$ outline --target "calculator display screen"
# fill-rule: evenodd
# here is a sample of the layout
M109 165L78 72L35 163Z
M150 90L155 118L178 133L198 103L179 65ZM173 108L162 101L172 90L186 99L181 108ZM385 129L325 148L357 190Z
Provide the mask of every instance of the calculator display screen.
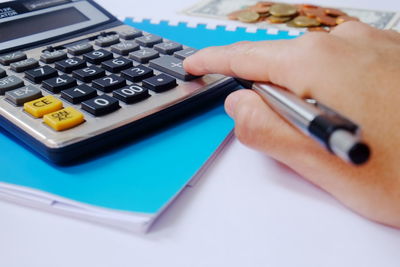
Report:
M90 20L78 10L74 7L70 7L68 8L62 9L38 15L23 18L6 22L0 23L0 42L3 42L19 38L25 36L39 33L44 32L62 27L71 25Z

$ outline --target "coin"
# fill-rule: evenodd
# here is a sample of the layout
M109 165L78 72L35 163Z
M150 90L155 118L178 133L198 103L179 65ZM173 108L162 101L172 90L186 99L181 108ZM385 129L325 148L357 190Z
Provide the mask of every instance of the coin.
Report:
M258 6L268 6L268 7L273 5L276 3L272 2L262 1L260 2L259 2L255 5Z
M318 7L316 8L303 8L302 10L306 16L311 18L315 18L319 16L325 16L325 12L323 8Z
M326 15L320 15L322 16L317 16L316 19L318 21L322 24L324 25L331 26L335 26L337 25L336 18Z
M268 13L270 9L270 7L266 6L254 6L249 9L253 11L254 11L260 14Z
M293 23L299 27L310 27L319 26L320 24L320 22L313 18L310 18L306 16L297 16L293 21Z
M233 20L238 20L238 15L244 11L242 10L237 10L239 11L235 11L227 15L228 17L228 19Z
M287 4L275 4L271 6L269 11L271 14L272 15L276 17L289 17L294 15L297 14L297 10L296 6Z
M291 17L282 17L270 16L266 18L266 22L267 21L274 24L278 24L287 22L291 20L293 18Z
M344 16L340 16L336 18L336 22L337 24L341 24L348 21L359 21L359 19L358 18L345 15Z
M257 12L253 11L244 11L239 14L238 14L237 18L242 22L251 23L257 22L260 17L260 16Z
M313 32L329 32L329 30L324 27L310 27L309 26L308 31Z
M327 15L333 16L335 17L347 15L345 13L340 10L332 8L323 8L326 10L324 10Z
M231 13L227 15L230 20L239 20L246 23L252 23L264 21L275 24L286 23L288 27L308 28L311 31L329 32L331 30L340 23L353 20L360 20L355 17L350 17L344 12L338 9L327 7L322 7L311 4L295 4L295 5L265 1L260 1L251 6L247 6L240 10Z

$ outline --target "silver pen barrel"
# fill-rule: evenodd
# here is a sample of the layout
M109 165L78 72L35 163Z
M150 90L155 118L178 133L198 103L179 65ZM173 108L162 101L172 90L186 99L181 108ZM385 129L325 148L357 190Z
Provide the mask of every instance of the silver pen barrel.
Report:
M329 114L323 110L312 104L308 103L287 90L271 84L253 83L252 87L276 112L284 117L287 121L291 123L306 134L312 136L314 139L323 144L334 154L346 161L358 165L365 163L369 159L370 153L369 147L360 140L358 126L342 116L338 114L333 116L333 110Z
M311 122L318 116L322 114L322 111L315 106L304 101L292 93L286 90L272 84L254 83L252 89L262 96L271 106L273 108L280 114L285 117L288 121L292 123L305 133L309 134L308 128Z

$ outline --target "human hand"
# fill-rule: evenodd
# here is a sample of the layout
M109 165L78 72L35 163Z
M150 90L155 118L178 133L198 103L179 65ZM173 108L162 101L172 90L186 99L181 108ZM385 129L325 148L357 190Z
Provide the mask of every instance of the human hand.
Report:
M226 99L225 106L226 111L235 121L235 132L239 140L246 145L264 152L290 167L308 180L324 189L353 210L370 219L389 225L400 228L400 147L400 127L398 111L400 100L400 33L378 30L358 22L347 22L337 27L330 33L309 33L296 39L289 40L254 42L242 42L228 46L207 48L184 60L184 66L187 71L195 75L217 73L257 81L271 82L292 91L301 97L313 98L338 111L358 124L362 127L364 140L370 145L372 152L371 158L367 164L360 166L352 166L328 152L318 144L291 126L268 106L253 90L240 90L233 93Z

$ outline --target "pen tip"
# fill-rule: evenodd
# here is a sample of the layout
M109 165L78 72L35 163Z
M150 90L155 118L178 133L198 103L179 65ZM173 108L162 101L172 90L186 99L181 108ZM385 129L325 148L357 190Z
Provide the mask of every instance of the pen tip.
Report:
M353 163L356 165L360 165L366 163L370 157L371 152L369 146L363 143L357 143L350 149L349 154L348 154L351 161Z

